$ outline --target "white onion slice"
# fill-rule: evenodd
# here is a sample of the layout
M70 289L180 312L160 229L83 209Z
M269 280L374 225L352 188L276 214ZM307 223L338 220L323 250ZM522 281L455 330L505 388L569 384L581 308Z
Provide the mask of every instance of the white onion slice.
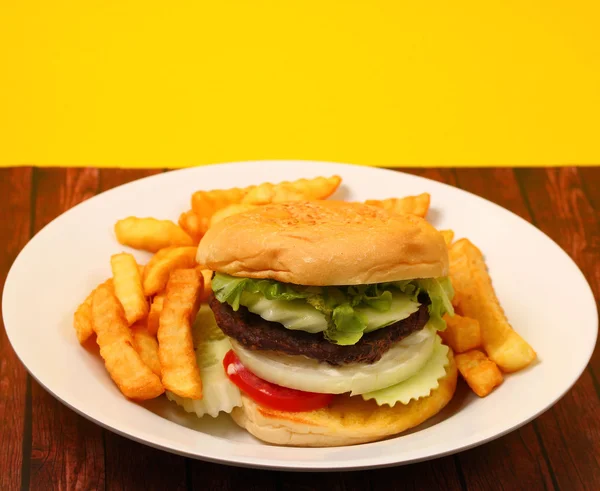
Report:
M434 349L435 330L427 326L421 330L416 332L397 343L383 355L381 359L373 364L357 363L338 366L333 366L304 356L283 354L271 351L249 350L231 338L232 347L244 366L261 378L275 384L294 389L311 392L337 394L349 392L356 395L385 388L405 380L417 373L430 357Z

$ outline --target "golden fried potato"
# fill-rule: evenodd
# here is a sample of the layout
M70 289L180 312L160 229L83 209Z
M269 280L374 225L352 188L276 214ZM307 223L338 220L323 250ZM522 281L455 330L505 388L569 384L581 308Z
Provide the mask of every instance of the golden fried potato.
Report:
M293 187L282 184L277 185L269 183L264 183L254 188L244 199L242 203L257 206L280 202L291 201L300 201L307 198L302 194L293 188Z
M121 244L137 249L145 250L151 252L156 252L161 249L172 246L192 246L194 243L193 239L176 224L169 220L160 220L153 218L147 218L129 217L118 221L115 225L115 233L118 240Z
M445 344L451 347L455 353L462 353L477 348L481 346L481 333L479 323L477 320L455 314L454 316L444 315L447 327L445 331L438 332Z
M82 345L94 334L92 314L92 299L97 288L93 290L77 309L74 315L74 327L78 340ZM105 281L102 285L112 286L112 279Z
M212 292L212 286L211 288L212 281L213 271L207 269L203 269L199 265L196 270L200 269L200 273L202 274L203 278L203 290L201 294L200 300L202 303L207 302Z
M149 332L144 322L136 322L131 328L133 342L133 346L144 363L159 377L161 377L161 369L158 356L158 343L156 337Z
M455 289L454 290L454 295L451 301L451 302L456 313L463 315L462 309L461 309L460 305L461 293Z
M137 321L146 317L149 309L148 303L144 294L140 273L140 268L131 254L125 253L116 254L111 257L111 266L113 277L114 290L117 297L123 307L128 324L131 325Z
M208 221L213 214L219 210L224 208L232 204L240 203L244 197L254 186L250 186L246 188L240 188L222 189L207 191L198 191L193 194L191 199L192 205L192 209L198 217L204 218Z
M332 195L337 189L341 183L341 179L338 175L327 178L325 177L319 177L311 179L301 179L290 182L282 182L277 184L267 183L260 184L249 191L242 199L242 203L248 204L261 205L288 201L309 200L320 200L325 199Z
M79 343L83 344L88 340L93 333L92 306L92 301L95 290L88 295L88 296L79 306L75 312L73 324Z
M102 285L95 291L92 302L92 310L93 326L97 336L97 342L100 348L100 354L111 377L124 395L132 399L141 400L151 399L157 397L163 393L164 389L160 380L142 360L140 356L133 347L133 339L121 305L110 286Z
M484 353L478 350L473 350L462 354L455 355L456 364L459 371L471 389L480 397L485 397L497 386L501 384L503 380L502 374L495 363L486 357Z
M206 231L213 215L231 205L245 204L250 205L257 205L294 200L314 200L325 199L335 192L342 180L338 175L327 178L321 177L310 179L301 179L291 182L284 182L276 184L264 183L257 186L252 185L245 188L234 188L195 192L191 197L192 210L181 215L179 222L182 228L198 241Z
M444 238L445 241L448 246L451 245L452 242L454 238L454 231L452 230L441 230L440 232Z
M188 210L180 215L178 223L181 228L192 238L194 245L198 244L202 237L207 231L209 223L209 219L198 215L192 210Z
M391 213L400 214L410 214L419 216L423 218L426 216L430 205L430 197L429 193L423 193L416 196L409 196L402 198L391 198L383 200L369 200L365 201L365 204L382 208Z
M213 226L217 223L230 216L248 211L255 209L258 205L246 204L231 204L224 208L219 210L213 214L210 220L209 228Z
M144 290L144 295L149 296L154 295L165 288L171 272L177 269L191 268L196 265L196 257L197 247L172 247L163 249L156 253L146 265L142 282Z
M162 381L166 389L182 397L197 399L202 399L202 383L195 355L192 334L192 324L198 312L203 284L202 275L195 269L179 269L172 272L167 285L164 303L160 318L158 333L159 357L162 373Z
M162 310L164 303L164 292L156 295L153 299L147 319L147 330L151 335L156 336L158 331L160 314Z
M528 343L518 334L511 327L497 298L491 282L483 256L479 249L467 239L462 239L452 244L449 250L450 266L450 277L455 290L459 296L459 307L462 315L478 320L481 327L482 345L489 357L505 372L513 372L528 366L536 357L536 353Z

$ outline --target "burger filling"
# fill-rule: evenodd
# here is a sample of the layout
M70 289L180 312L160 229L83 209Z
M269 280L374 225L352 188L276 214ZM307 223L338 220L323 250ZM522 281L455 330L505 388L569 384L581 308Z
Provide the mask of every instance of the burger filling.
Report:
M231 340L233 348L242 365L259 377L273 384L311 393L367 395L396 386L404 381L412 380L434 357L439 340L435 332L445 328L443 314L453 312L450 300L453 293L448 279L422 279L367 285L320 287L293 285L270 280L239 278L217 273L212 282L214 295L210 303L218 325Z
M419 306L416 312L405 319L395 322L384 329L380 329L367 333L354 345L342 346L332 343L323 336L309 333L305 331L284 329L281 324L267 320L256 314L251 313L246 307L240 306L237 312L228 304L219 302L214 296L209 303L220 329L227 335L234 339L246 349L274 351L291 355L301 355L336 366L345 364L358 363L372 364L377 361L396 343L416 331L423 329L429 318L426 305Z
M429 321L436 330L445 329L444 313L453 311L450 300L453 294L451 284L448 279L420 279L365 285L319 287L295 285L262 279L240 278L218 273L212 279L212 286L215 297L221 303L227 303L236 313L241 305L266 320L276 322L289 330L300 330L312 333L322 333L323 337L331 343L342 346L354 345L367 333L387 327L416 313L423 300L428 298L428 309Z

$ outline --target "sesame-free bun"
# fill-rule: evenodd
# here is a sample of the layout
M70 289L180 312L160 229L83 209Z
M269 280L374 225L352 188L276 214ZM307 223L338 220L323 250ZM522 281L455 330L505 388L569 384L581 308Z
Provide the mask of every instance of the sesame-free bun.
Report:
M228 217L210 228L201 241L198 250L198 262L208 269L240 277L273 279L281 282L317 286L366 284L420 278L442 277L448 274L448 256L446 244L441 234L424 219L411 215L393 215L382 209L363 204L337 201L299 201L262 206L250 211Z
M246 396L242 395L243 406L235 408L231 414L235 422L256 437L266 442L279 445L311 447L325 447L351 445L375 441L398 434L421 424L441 411L453 397L457 381L457 370L452 353L448 351L449 363L446 369L446 374L439 382L439 387L431 392L430 396L411 401L408 405L397 403L394 407L386 406L378 406L373 400L365 401L359 396L337 396L328 407L310 412L289 412L274 410L261 406Z

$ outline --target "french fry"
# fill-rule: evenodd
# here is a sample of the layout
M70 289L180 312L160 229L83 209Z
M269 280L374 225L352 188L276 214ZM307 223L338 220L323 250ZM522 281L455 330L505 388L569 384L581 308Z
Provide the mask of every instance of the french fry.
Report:
M140 269L135 259L131 254L125 253L116 254L111 257L111 266L113 277L114 290L116 295L123 307L128 324L131 325L137 321L146 317L149 309L147 301L143 291L140 273Z
M79 343L84 344L91 336L95 332L93 331L92 308L92 301L95 290L94 289L80 305L74 313L74 319L73 323Z
M454 295L451 301L451 302L456 313L463 315L462 309L461 309L460 305L461 293L454 288Z
M188 210L180 215L178 222L179 226L191 237L196 246L208 229L209 219L198 215L192 210Z
M462 354L457 354L455 358L458 370L469 386L479 397L485 397L497 386L501 384L503 380L503 376L495 363L486 357L484 353L478 350L473 350Z
M161 369L158 356L158 343L155 335L150 334L146 326L143 322L138 322L131 327L133 346L139 355L141 359L151 370L155 374L160 378L161 376Z
M257 205L294 200L316 200L325 199L335 192L342 180L338 175L327 178L321 177L310 179L301 179L290 182L286 181L277 184L265 183L256 186L252 185L245 188L235 188L205 191L198 191L193 194L191 200L194 217L187 212L180 217L180 226L193 236L198 237L206 231L207 226L214 214L231 205L242 204Z
M151 252L156 252L161 249L172 246L190 246L194 244L193 239L177 225L169 220L160 220L153 218L147 218L129 217L118 221L115 225L115 233L118 240L121 244L137 249L145 250Z
M454 231L452 230L441 230L440 232L444 238L445 241L448 246L451 245L452 242L454 238Z
M111 377L124 395L132 399L141 400L151 399L157 397L165 391L160 380L142 360L140 356L133 347L133 339L121 305L110 286L102 285L95 291L92 302L92 310L93 326L97 336L97 342L100 348L100 354Z
M446 323L446 330L438 333L446 344L451 347L455 353L462 353L477 348L481 346L481 333L479 323L477 320L456 314L453 316L444 315Z
M199 269L203 277L203 290L201 294L200 300L202 303L207 302L212 292L212 288L211 287L213 271L206 269ZM202 267L197 267L200 268Z
M429 193L423 193L416 196L409 196L402 198L391 198L383 200L369 200L365 201L365 204L382 208L391 213L400 214L410 214L419 216L423 218L426 216L430 205L430 197Z
M197 247L172 247L163 249L156 253L146 265L142 282L145 296L149 296L154 295L165 288L171 272L177 269L191 268L196 265L196 257Z
M192 209L190 212L194 214L193 219L189 215L180 217L180 223L186 221L186 227L190 228L196 236L204 235L209 227L211 219L214 214L227 207L234 204L239 204L243 198L255 186L251 186L246 188L235 188L206 191L198 191L193 194L191 199Z
M178 269L172 273L167 284L166 293L158 330L159 357L162 373L162 381L166 389L182 397L197 399L202 399L202 383L195 355L192 334L192 324L198 311L203 283L202 275L195 269Z
M319 177L311 179L301 179L290 182L282 182L277 184L267 183L260 184L249 191L242 199L242 203L248 204L261 205L288 201L307 200L322 200L327 198L335 192L341 183L341 179L338 175L327 178L325 177Z
M97 288L93 290L77 309L74 315L74 327L78 340L82 345L94 334L92 312L92 299ZM102 285L112 285L112 279L105 281Z
M212 216L210 220L209 228L213 226L217 223L230 216L254 209L258 206L257 205L247 204L231 204L224 208L215 212Z
M164 292L156 295L153 299L147 319L147 330L151 335L156 336L158 331L160 314L162 311L164 303Z
M249 204L257 206L280 202L291 201L298 201L306 199L302 193L285 183L278 184L278 185L270 183L263 183L252 190L243 200L243 204Z
M205 191L198 191L193 194L191 199L192 209L197 216L209 220L212 215L219 210L224 208L231 204L240 203L244 197L254 186L250 186L246 188L236 188Z
M514 331L507 319L494 291L482 254L477 247L467 239L462 239L452 244L449 250L450 266L450 277L455 290L459 295L459 305L461 313L465 316L478 320L481 328L482 346L489 357L505 372L514 372L527 366L536 358L536 354L532 347L518 334Z

